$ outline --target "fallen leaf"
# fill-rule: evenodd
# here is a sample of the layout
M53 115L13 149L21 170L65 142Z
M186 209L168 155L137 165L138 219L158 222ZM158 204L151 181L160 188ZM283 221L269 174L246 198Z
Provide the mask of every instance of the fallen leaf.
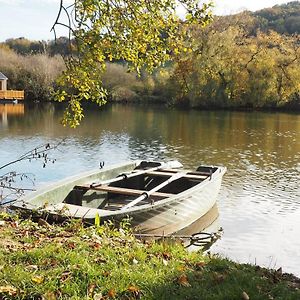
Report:
M116 291L114 289L110 289L107 294L107 297L110 298L115 298L116 294Z
M74 242L69 242L67 245L68 248L72 250L75 249L76 246Z
M191 286L189 282L188 283L188 279L186 275L184 274L183 274L179 276L178 281L179 285L186 287L190 287Z
M163 265L167 266L168 265L168 261L164 259L161 261L163 261Z
M11 296L15 296L17 293L17 289L15 287L7 285L8 286L0 286L0 294L3 293L7 293Z
M46 259L43 261L43 265L48 266L48 265L52 267L56 267L58 265L58 261L56 259L52 258L48 259Z
M112 272L106 271L104 271L102 275L105 277L109 277L111 273Z
M107 260L100 257L98 257L94 259L94 262L97 263L106 263L107 261Z
M92 283L94 284L90 284L88 287L88 295L91 297L94 293L96 286L96 284Z
M101 243L97 242L94 242L90 244L90 247L94 249L95 250L97 250L101 248Z
M138 287L134 286L129 286L127 290L127 292L129 292L134 298L135 299L140 299L142 295L142 293L140 289Z
M72 273L70 272L72 271L66 271L62 273L60 277L60 281L63 282L69 279Z
M100 300L104 299L102 293L98 293L94 295L93 299L96 300Z
M171 254L167 252L164 252L162 255L165 260L170 260L171 258Z
M250 298L246 292L244 291L243 290L242 296L242 300L250 300Z
M137 286L131 285L119 295L122 297L119 299L141 299L143 293Z
M38 270L38 266L36 265L28 265L26 268L26 269L31 270L37 271Z
M186 270L186 266L182 265L180 266L178 266L177 269L179 272L184 272Z
M54 292L47 292L42 296L42 300L56 300L57 298Z
M132 293L139 292L140 291L138 287L134 286L129 286L127 290Z
M224 281L225 280L225 276L222 274L216 273L216 271L213 275L213 278L216 283L220 283Z
M44 282L44 276L40 275L34 275L36 276L32 276L31 280L35 283L38 284L40 284Z
M203 261L199 262L198 261L195 265L196 269L201 269L207 264Z
M15 222L11 222L11 227L16 228L20 227L19 226L19 225L18 221L13 221Z

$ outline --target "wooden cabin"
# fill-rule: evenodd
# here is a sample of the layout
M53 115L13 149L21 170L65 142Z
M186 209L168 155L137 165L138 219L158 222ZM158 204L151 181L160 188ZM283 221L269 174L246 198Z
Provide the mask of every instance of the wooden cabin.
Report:
M7 89L7 82L8 78L2 73L0 71L0 91L6 91Z
M9 100L13 101L24 100L24 91L16 90L7 90L7 82L8 78L2 73L0 71L0 100L4 101Z

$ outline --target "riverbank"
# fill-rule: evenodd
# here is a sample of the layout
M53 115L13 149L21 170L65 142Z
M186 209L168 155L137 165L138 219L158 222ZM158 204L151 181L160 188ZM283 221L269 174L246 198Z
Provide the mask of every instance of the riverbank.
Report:
M146 107L152 109L157 109L167 111L187 111L194 112L192 111L215 112L245 112L249 113L253 112L272 113L296 113L296 114L300 112L300 103L293 106L271 107L263 107L261 108L245 106L237 107L232 106L230 107L223 107L203 106L193 107L181 105L182 106L168 105L164 100L158 101L144 101L141 99L137 99L133 101L108 101L104 106L99 106L92 102L81 103L84 111L89 110L93 110L100 113L101 111L110 109L117 106L122 107L127 107L135 109L138 109L142 107ZM42 110L50 107L54 108L62 113L67 106L67 103L60 103L53 101L49 101L41 102L37 101L33 103L29 101L25 101L24 104L31 109L37 108Z
M300 299L300 280L292 275L282 274L281 269L275 271L245 264L237 264L217 256L205 255L199 252L188 253L181 244L173 244L149 242L142 242L134 238L126 223L118 230L109 225L85 228L78 222L71 221L63 225L50 225L41 219L38 223L27 220L21 220L2 212L0 219L0 299L7 299L286 299Z

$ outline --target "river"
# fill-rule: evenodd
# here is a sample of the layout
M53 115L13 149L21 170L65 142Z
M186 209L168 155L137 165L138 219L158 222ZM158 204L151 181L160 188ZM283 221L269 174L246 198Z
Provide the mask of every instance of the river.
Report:
M218 253L237 262L256 264L276 269L282 267L284 272L292 272L300 277L300 114L259 112L201 111L185 111L171 110L159 107L113 105L100 110L96 109L89 109L80 127L76 129L64 128L58 123L63 112L52 105L30 107L6 105L0 105L0 165L15 159L27 151L49 142L51 146L63 140L57 152L50 154L56 159L55 163L48 163L44 169L42 161L22 162L12 167L15 171L35 173L37 187L79 172L98 167L100 162L105 161L105 166L133 159L150 159L159 160L178 159L187 167L196 168L199 164L223 165L228 168L218 200L219 214L219 222L223 229L223 236L211 247L211 252Z

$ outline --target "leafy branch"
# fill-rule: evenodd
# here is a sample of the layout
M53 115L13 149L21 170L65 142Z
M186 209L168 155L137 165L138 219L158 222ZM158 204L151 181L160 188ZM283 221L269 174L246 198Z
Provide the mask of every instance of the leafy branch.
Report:
M62 123L73 127L79 126L83 116L82 100L94 102L100 106L106 103L107 92L104 88L102 82L102 75L105 70L107 61L120 61L125 62L130 70L134 70L139 74L144 69L151 72L180 53L186 52L192 48L192 41L189 34L182 34L182 27L195 23L204 26L210 22L212 18L211 9L212 3L204 3L200 5L198 0L153 0L149 1L141 0L127 0L123 1L109 0L74 0L72 5L65 6L63 0L61 0L57 17L52 28L56 36L55 26L65 26L69 31L69 39L73 38L76 55L65 57L66 69L57 80L58 88L54 94L54 98L59 102L67 101L68 105L65 111ZM179 6L185 7L185 15L182 19L176 14ZM65 14L68 20L62 23L61 19Z

